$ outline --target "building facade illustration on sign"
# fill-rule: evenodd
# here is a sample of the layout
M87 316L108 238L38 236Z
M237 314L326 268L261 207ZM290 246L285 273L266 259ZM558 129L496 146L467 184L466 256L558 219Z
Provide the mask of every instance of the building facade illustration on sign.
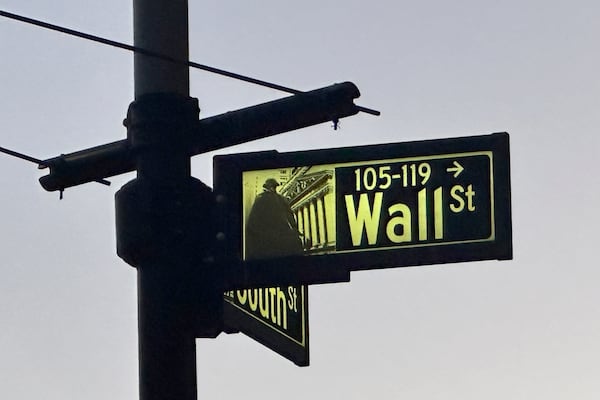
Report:
M331 215L334 211L332 205L334 204L333 171L327 168L311 167L299 167L295 168L281 168L273 170L246 172L242 176L243 181L244 247L244 259L251 259L256 247L277 247L289 250L275 251L274 255L268 251L262 253L260 258L268 258L278 255L318 254L329 251L335 243L335 217ZM256 206L261 197L269 192L257 193L258 189L264 183L277 182L276 195L286 204L278 210L276 206L265 210L260 226L256 227L255 216ZM281 225L290 225L279 228L271 224L271 219L279 219ZM264 234L268 228L277 231L272 236ZM279 184L273 176L278 176ZM277 217L272 214L282 213Z

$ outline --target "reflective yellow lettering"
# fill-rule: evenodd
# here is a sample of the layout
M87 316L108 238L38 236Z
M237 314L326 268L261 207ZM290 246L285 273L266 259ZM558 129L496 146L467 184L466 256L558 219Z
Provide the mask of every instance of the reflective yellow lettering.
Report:
M271 317L271 321L274 323L277 323L279 318L278 317L276 313L275 304L275 298L277 294L277 288L269 288L269 289L265 289L265 293L268 290L269 294L269 305Z
M265 289L259 289L259 309L260 313L263 318L268 319L269 317L269 306L268 289L264 288Z
M468 185L466 193L465 193L467 197L467 209L471 212L475 211L475 207L473 203L473 198L475 195L475 191L473 191L473 188L471 183L470 185Z
M295 311L293 312L298 312L297 307L297 297L298 297L296 288L292 286L289 286L288 289L289 300L288 301L288 307L289 309Z
M390 219L386 227L386 234L390 241L397 243L411 241L412 237L411 232L411 213L409 208L406 204L398 203L389 207L388 210L390 216L399 212L401 215ZM402 234L397 234L395 228L400 225L402 229Z
M454 213L458 213L464 211L465 207L465 196L466 200L467 210L472 213L476 208L474 204L475 191L473 189L473 184L468 184L466 192L464 187L460 185L453 186L450 193L453 199L456 200L456 203L451 203L450 208Z
M458 213L464 210L465 203L463 198L461 194L464 193L464 188L460 185L456 185L451 188L450 194L453 199L457 202L456 204L452 203L450 205L450 210L455 213Z
M424 241L427 240L428 233L427 220L427 192L425 188L424 188L418 192L418 232L419 230L418 236L420 241Z
M251 290L247 290L248 296L248 303L251 310L255 312L257 310L258 306L258 298L259 296L258 289L253 289Z
M278 325L283 327L283 329L287 329L287 316L286 299L285 292L280 288L276 288L277 304L277 316L275 321Z
M440 187L434 190L434 235L435 239L442 239L444 231L443 210L443 195L442 188Z
M377 242L377 238L383 193L378 192L374 194L374 201L372 210L369 202L368 195L364 193L360 195L359 200L358 209L355 207L353 195L345 195L346 207L353 246L360 246L362 242L363 230L366 230L368 244L372 245Z
M246 303L247 299L247 291L245 290L237 290L237 296L238 302L242 305L244 305Z

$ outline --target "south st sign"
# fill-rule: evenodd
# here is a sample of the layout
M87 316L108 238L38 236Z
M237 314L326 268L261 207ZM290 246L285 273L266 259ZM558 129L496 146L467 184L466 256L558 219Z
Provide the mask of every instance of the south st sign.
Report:
M309 366L308 319L308 286L304 285L296 286L244 289L225 292L224 300L224 322L229 333L240 331L249 336L300 366Z
M222 201L220 229L228 240L224 240L221 257L229 263L238 263L246 277L278 275L273 283L282 284L330 282L335 280L328 273L371 269L492 259L512 259L510 187L509 136L505 132L480 136L290 153L267 152L219 156L214 159L214 192ZM301 250L282 258L276 246L284 246L286 233L280 230L275 236L254 237L277 227L266 223L258 229L251 229L251 216L269 190L284 200L290 216L287 223L301 244ZM251 259L247 256L256 253L250 247L263 241L275 255ZM240 304L245 292L229 292L228 304L247 313L248 306ZM270 204L261 221L278 220L277 206ZM309 279L304 282L297 281L298 271L310 270ZM272 293L286 292L287 288L283 286ZM278 329L264 317L263 323ZM307 319L307 315L299 314L295 318ZM302 335L307 345L308 331ZM252 285L250 279L240 286ZM261 319L254 312L252 319Z

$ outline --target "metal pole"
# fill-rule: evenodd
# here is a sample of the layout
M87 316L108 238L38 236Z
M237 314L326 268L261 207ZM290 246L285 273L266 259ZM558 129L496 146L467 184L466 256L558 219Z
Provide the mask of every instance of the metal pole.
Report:
M214 239L212 216L213 195L211 189L190 176L190 159L185 143L198 121L198 101L189 97L189 80L188 67L136 54L134 60L135 100L130 106L125 124L128 129L128 145L135 150L137 178L122 187L115 196L116 210L117 254L138 271L139 388L141 400L197 400L195 337L215 337L220 331L222 293L211 269L201 261L209 259L211 244ZM134 0L134 46L182 60L188 60L188 25L187 0Z
M178 265L149 265L152 260L142 259L137 267L138 271L138 330L139 352L139 382L140 400L163 400L170 399L193 400L197 398L195 339L181 310L186 298L177 298L179 293L186 292L180 288L183 275L174 271L180 269ZM188 0L133 0L134 28L134 46L146 49L182 60L188 60ZM134 83L136 101L148 95L167 94L189 95L189 68L138 54L134 55ZM159 169L174 161L153 154L138 159L138 177L148 177L152 182L146 195L152 197L162 190L161 183L164 179L189 177L189 159L178 157L180 167L165 173ZM147 136L163 136L168 133L154 128L150 134L143 132ZM148 138L155 143L163 138ZM141 220L133 223L140 224L149 222ZM148 201L142 197L141 202Z
M134 46L171 57L178 60L188 60L189 56L188 31L188 0L133 0L134 32ZM135 98L151 93L175 93L185 96L189 95L189 66L169 62L135 53L134 61Z

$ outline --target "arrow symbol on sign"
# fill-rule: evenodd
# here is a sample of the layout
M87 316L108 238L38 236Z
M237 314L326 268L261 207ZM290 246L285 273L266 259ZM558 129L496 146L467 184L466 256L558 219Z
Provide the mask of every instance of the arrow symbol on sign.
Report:
M454 167L449 167L447 168L447 172L454 172L454 178L456 178L463 172L464 168L461 164L456 161L453 162Z

